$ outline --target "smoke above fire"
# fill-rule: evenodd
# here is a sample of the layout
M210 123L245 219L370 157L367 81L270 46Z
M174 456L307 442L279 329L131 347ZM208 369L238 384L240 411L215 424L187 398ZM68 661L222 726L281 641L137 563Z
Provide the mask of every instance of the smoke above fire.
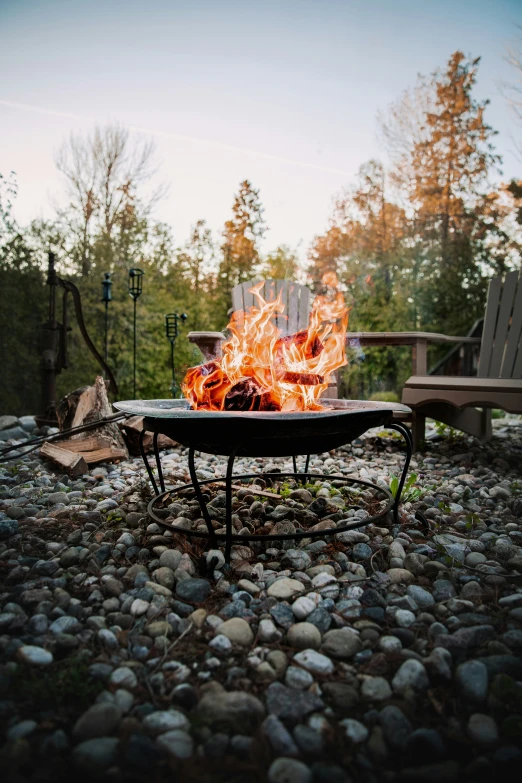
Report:
M193 409L249 411L256 410L289 412L321 409L320 397L327 389L333 372L346 364L345 337L348 325L348 310L335 273L327 271L322 279L324 292L315 298L310 314L308 328L285 336L273 321L275 315L284 313L281 291L274 301L266 301L260 293L265 283L261 282L249 289L258 303L244 311L237 311L232 314L228 329L231 335L222 343L222 357L187 370L182 386L183 393Z

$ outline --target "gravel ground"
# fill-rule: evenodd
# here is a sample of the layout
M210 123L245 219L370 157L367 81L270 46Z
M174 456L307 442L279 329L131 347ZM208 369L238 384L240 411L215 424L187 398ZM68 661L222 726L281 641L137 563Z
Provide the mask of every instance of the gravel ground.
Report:
M522 717L522 420L513 417L495 422L495 435L488 444L462 437L433 442L411 462L418 479L396 525L391 519L323 539L233 546L232 569L227 571L220 551L211 552L146 519L149 494L140 460L97 467L76 481L57 474L52 466L33 455L0 466L0 771L9 782L76 780L220 781L286 783L324 783L511 780L520 769ZM371 498L361 495L362 511L356 511L331 475L353 476L388 485L403 463L402 446L390 433L372 431L346 448L312 458L311 471L327 474L323 482L302 487L284 484L284 502L256 496L253 488L238 491L234 504L236 529L294 530L302 523L342 527L347 519L367 514ZM199 506L188 497L175 497L164 511L175 526L200 526ZM186 450L177 448L161 455L168 482L188 481ZM226 464L222 458L202 455L196 463L200 478L223 477ZM0 416L1 439L22 437L35 423ZM212 516L218 529L223 521L223 493L212 493ZM237 472L256 472L263 462L239 459ZM273 466L293 470L288 462L277 460Z

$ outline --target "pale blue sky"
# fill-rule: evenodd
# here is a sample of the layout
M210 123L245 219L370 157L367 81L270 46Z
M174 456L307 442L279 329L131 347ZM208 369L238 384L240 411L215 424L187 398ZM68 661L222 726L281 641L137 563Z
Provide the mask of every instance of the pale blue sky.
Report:
M498 86L512 75L504 59L507 46L515 42L522 19L521 0L220 0L148 0L0 0L0 172L17 171L20 191L15 215L22 221L52 214L51 196L60 195L60 181L52 157L65 135L110 120L155 133L162 178L171 182L169 197L157 208L156 216L171 224L177 242L185 241L191 224L203 217L218 231L229 214L238 181L248 177L260 190L269 229L264 245L267 250L283 242L306 249L314 235L326 227L334 194L351 182L361 162L380 154L374 116L416 80L417 72L428 73L444 63L456 48L481 59L477 96L492 99L486 118L499 131L497 146L504 159L505 176L520 176L512 138L520 135Z

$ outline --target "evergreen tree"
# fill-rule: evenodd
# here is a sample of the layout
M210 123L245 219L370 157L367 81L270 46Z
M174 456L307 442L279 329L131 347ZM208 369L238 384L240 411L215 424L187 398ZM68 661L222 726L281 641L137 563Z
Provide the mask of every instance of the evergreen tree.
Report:
M225 223L223 234L223 242L221 246L222 257L219 267L218 278L219 298L224 314L230 306L230 298L232 289L238 284L252 278L256 266L259 262L258 240L263 237L266 230L263 214L264 210L259 199L259 191L254 188L249 181L245 180L240 185L240 189L234 200L232 218Z

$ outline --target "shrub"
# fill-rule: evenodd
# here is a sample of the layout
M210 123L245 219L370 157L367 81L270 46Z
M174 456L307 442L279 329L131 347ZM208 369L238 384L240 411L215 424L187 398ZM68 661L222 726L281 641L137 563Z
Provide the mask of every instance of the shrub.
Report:
M380 391L372 394L369 398L370 401L390 402L391 403L399 402L399 397L395 392L391 391Z

